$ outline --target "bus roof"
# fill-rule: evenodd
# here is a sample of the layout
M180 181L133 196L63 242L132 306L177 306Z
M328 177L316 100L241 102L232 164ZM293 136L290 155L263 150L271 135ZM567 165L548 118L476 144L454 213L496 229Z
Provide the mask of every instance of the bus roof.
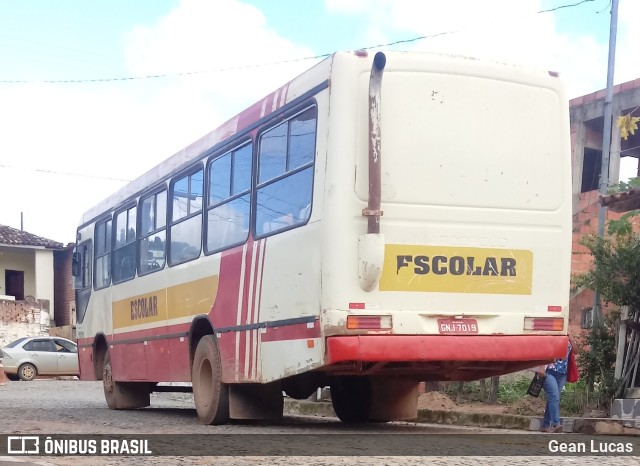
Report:
M312 67L225 122L218 127L141 175L84 213L81 218L80 227L88 224L133 198L156 186L187 167L195 161L199 160L224 147L230 140L242 137L260 124L265 119L271 117L286 105L306 98L329 86L329 81L334 68L349 60L353 67L365 69L365 61L368 68L375 53L362 51L337 52ZM507 80L530 82L538 85L550 79L557 82L557 73L524 68L510 64L479 60L470 57L420 52L384 52L402 66L419 61L424 65L427 56L435 70L452 72L472 73L482 76L500 76Z

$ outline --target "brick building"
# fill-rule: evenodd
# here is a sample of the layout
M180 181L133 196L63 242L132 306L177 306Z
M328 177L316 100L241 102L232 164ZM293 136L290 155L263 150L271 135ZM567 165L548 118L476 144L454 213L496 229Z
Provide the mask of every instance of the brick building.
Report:
M571 137L573 176L573 232L572 275L588 271L592 266L593 259L587 248L579 243L584 234L597 234L598 222L598 211L600 200L598 191L603 144L604 106L605 90L596 92L570 100ZM630 136L627 140L621 139L619 130L614 123L612 129L609 170L609 183L614 184L619 181L620 175L621 159L629 157L636 159L632 165L637 165L637 160L640 156L640 132ZM636 116L640 116L640 79L615 86L612 104L614 122L618 116L630 113ZM594 299L594 291L583 289L572 289L570 304L570 331L574 334L589 325ZM606 220L619 218L622 214L607 210Z
M75 325L75 294L73 285L72 268L72 260L75 243L69 243L67 246L59 250L54 251L54 306L56 310L55 323L58 326L62 326Z

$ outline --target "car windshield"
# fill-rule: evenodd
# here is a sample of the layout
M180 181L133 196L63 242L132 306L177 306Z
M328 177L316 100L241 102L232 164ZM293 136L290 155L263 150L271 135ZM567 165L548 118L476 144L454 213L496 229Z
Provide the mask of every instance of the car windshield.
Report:
M29 337L22 337L24 338L20 338L12 342L5 346L5 348L12 348L16 346L27 339Z

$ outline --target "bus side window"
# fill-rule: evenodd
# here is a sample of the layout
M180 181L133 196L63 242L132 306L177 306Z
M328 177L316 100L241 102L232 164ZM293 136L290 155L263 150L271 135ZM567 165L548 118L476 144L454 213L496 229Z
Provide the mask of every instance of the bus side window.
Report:
M313 181L313 167L315 151L317 107L312 107L262 134L260 140L258 160L259 164L259 178L256 207L256 233L258 237L304 224L309 220L311 209Z
M95 263L94 284L96 289L101 289L110 285L111 281L111 243L112 221L110 217L109 219L98 222L95 228Z
M115 241L113 255L113 282L117 283L134 278L136 270L136 207L135 205L117 213L114 227L115 237Z
M174 265L195 259L200 255L202 239L202 225L203 177L203 170L201 164L199 169L172 182L171 197L172 206L171 213L169 256L170 265Z
M74 288L77 290L82 290L91 286L91 252L90 248L91 244L90 242L84 242L76 247L76 249L73 255L73 264Z
M153 272L164 268L166 256L166 218L167 192L166 189L141 200L140 205L140 218L138 271L141 275Z
M245 242L248 236L250 217L250 194L252 167L252 144L247 144L241 147L214 159L209 165L209 179L207 224L205 248L207 253L216 252Z

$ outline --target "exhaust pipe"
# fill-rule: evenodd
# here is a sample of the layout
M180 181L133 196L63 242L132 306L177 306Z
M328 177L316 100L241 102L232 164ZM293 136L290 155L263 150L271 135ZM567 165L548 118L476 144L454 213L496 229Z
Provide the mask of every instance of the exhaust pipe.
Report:
M381 89L382 77L386 61L385 53L379 52L375 55L371 71L369 87L369 192L368 207L363 210L362 215L368 217L368 233L376 234L380 232L380 218L383 213L380 209L381 205Z
M381 210L381 91L382 76L386 63L385 53L377 52L374 58L370 77L369 92L369 187L368 206L362 210L362 215L368 218L367 234L359 236L359 284L364 291L372 291L377 287L381 274L384 257L385 242L384 235L380 235L380 217L384 214Z

